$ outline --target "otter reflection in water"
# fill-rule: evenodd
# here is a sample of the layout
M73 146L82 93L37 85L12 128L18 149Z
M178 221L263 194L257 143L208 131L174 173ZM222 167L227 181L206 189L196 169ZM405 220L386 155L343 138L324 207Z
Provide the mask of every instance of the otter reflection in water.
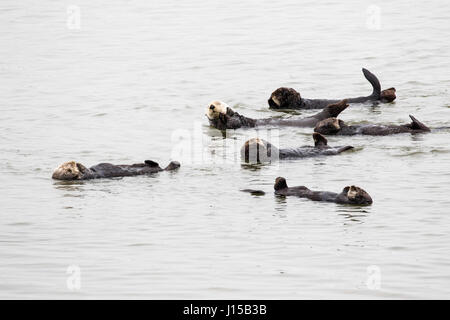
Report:
M142 175L154 173L166 170L167 171L174 170L180 167L179 163L173 160L166 168L162 169L159 164L151 160L147 160L143 163L128 165L115 165L108 163L101 163L91 167L87 168L81 164L74 161L66 162L59 166L53 173L52 178L58 180L84 180L102 178L120 177Z
M313 133L314 146L304 146L296 148L280 149L277 148L269 142L262 139L256 138L251 139L245 142L241 149L241 159L246 162L258 163L281 159L288 159L303 158L324 155L336 155L340 153L353 148L352 146L330 147L327 143L327 139L319 133Z
M340 101L340 99L310 99L302 98L299 92L292 88L280 87L273 92L268 100L269 108L276 109L321 109L330 104ZM371 84L373 88L373 91L371 95L347 99L348 103L362 103L368 101L372 101L391 102L396 99L396 92L395 88L391 88L381 91L381 86L379 81L376 76L366 69L363 68L362 70L365 77Z
M275 181L274 187L276 195L285 196L295 196L303 198L307 198L314 201L318 201L333 202L341 204L368 205L373 203L372 199L368 193L360 187L354 186L348 186L343 189L341 193L337 193L325 191L313 191L304 186L288 187L285 178L279 176Z
M428 127L411 115L409 115L412 121L410 124L400 125L377 125L373 124L351 125L347 125L341 120L334 117L318 122L314 130L316 132L327 135L358 135L356 134L380 136L403 133L422 133L432 131Z
M209 120L211 126L219 130L236 129L243 127L270 126L283 126L306 127L313 127L320 121L332 117L336 117L348 107L347 100L343 100L337 103L328 105L321 112L309 117L297 119L278 119L274 118L258 119L254 119L243 116L231 109L226 103L219 101L214 101L209 104L205 114Z

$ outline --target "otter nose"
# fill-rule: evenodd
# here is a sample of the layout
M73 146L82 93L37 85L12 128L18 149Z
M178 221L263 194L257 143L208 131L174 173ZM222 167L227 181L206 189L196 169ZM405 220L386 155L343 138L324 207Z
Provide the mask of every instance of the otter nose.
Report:
M215 106L214 105L210 105L209 109L214 110L215 108Z

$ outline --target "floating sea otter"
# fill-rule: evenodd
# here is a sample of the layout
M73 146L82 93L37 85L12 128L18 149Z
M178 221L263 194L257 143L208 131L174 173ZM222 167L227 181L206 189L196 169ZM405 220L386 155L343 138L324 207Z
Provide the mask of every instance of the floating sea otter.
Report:
M299 92L291 88L281 87L274 91L271 95L268 101L270 108L275 109L321 109L340 100L336 99L308 99L302 98ZM374 101L391 102L396 99L395 88L391 88L381 91L381 86L379 81L375 75L363 68L362 70L365 77L371 84L373 88L372 95L354 98L348 98L347 103L360 103L368 101Z
M128 165L115 165L108 163L101 163L91 167L87 168L81 164L74 161L66 162L59 166L54 172L52 176L53 179L62 180L84 180L102 178L120 177L141 175L159 172L165 170L167 171L174 170L180 167L180 163L173 161L164 169L161 168L158 163L150 160L147 160L143 163Z
M247 141L245 143L241 149L241 159L246 162L258 163L272 161L270 160L286 159L303 158L324 155L336 155L340 153L353 148L352 146L334 147L327 146L327 139L319 133L313 133L313 137L315 145L313 146L306 146L295 148L283 149L279 149L272 145L271 143L259 138L254 138Z
M430 132L430 129L411 115L409 115L412 121L410 124L400 125L377 125L373 124L351 125L347 125L342 120L335 118L331 118L320 121L316 126L314 130L316 132L327 135L354 135L358 134L367 135L378 135L380 136L403 133L419 133Z
M306 127L313 127L320 121L332 117L336 117L344 110L348 107L347 100L343 100L327 106L321 112L309 117L298 119L276 119L272 118L260 119L254 119L243 116L231 109L226 103L219 101L214 101L210 103L205 114L209 118L210 125L220 130L233 129L244 127L252 127L268 125Z
M274 187L276 195L287 196L295 196L303 198L307 198L314 201L320 201L333 202L341 204L370 205L373 201L369 194L364 190L356 186L348 186L343 189L341 193L337 193L324 191L313 191L304 186L290 187L287 186L286 179L282 177L278 177L275 181Z

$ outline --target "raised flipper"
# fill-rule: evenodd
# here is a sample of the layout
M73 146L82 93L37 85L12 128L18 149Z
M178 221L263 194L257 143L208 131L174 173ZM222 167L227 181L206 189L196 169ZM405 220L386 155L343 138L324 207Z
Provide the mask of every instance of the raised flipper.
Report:
M366 69L362 67L362 71L365 77L371 84L373 88L372 96L377 97L375 98L379 99L381 92L381 86L379 81L377 77L372 73Z
M322 120L329 118L336 118L340 113L346 109L349 105L347 102L347 99L345 99L333 104L329 104L329 105L325 107L323 111L316 115L316 118L318 118Z
M315 142L315 147L326 146L327 146L327 139L322 135L320 133L314 132L313 134L314 144Z
M414 116L410 115L409 116L412 121L410 125L412 129L419 130L427 131L431 131L428 127L416 119Z
M145 160L144 163L149 166L152 167L159 167L159 164L158 163L151 160Z

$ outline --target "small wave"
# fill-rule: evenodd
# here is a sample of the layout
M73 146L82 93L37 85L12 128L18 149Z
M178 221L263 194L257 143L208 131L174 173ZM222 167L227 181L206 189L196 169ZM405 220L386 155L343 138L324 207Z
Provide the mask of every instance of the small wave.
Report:
M433 154L445 154L450 152L450 150L444 149L431 149L433 150L425 151L414 151L406 152L401 154L397 154L391 155L394 157L407 157L424 155Z

